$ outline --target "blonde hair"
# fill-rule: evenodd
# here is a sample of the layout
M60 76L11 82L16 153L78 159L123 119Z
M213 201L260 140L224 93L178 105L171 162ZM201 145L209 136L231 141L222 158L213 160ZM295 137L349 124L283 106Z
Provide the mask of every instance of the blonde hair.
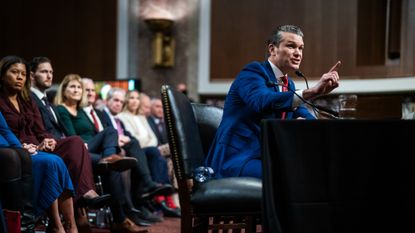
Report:
M126 96L122 111L125 112L131 112L129 111L127 105L128 107L129 98L132 94L132 93L136 92L136 94L137 92L139 99L141 95L139 91L137 90L129 90L126 94ZM138 106L137 110L131 114L138 115L139 113L139 109L140 107Z
M71 81L77 81L80 83L82 90L82 95L80 101L78 101L77 106L78 108L88 106L88 102L86 96L86 94L83 82L82 83L82 78L77 74L69 74L67 75L66 75L61 83L58 88L54 102L55 105L61 105L65 102L66 98L64 95L66 89L68 85Z

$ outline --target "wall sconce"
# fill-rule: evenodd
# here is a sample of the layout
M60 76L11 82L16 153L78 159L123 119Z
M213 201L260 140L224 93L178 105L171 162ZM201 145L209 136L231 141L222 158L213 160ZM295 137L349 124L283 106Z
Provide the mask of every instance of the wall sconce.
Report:
M175 46L175 41L173 37L171 32L174 22L173 20L167 19L162 19L156 18L158 19L146 19L145 21L151 30L153 31L154 35L152 39L152 46L153 66L157 68L171 68L174 66Z

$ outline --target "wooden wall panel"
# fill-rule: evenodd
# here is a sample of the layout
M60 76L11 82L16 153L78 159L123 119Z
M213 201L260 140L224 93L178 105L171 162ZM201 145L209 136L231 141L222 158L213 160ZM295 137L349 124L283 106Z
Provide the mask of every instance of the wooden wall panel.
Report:
M14 1L3 1L0 10L1 33L0 38L0 56L17 55L29 60L35 56L47 56L52 60L55 71L54 78L56 82L61 80L65 74L74 73L100 80L112 80L115 76L116 43L117 1L107 0L91 0L85 1L81 0L67 1L44 0L38 1L12 0Z
M414 76L415 59L413 26L415 18L414 13L414 1L402 0L401 42L402 52L400 62L371 65L361 65L365 62L358 63L359 55L368 52L367 57L378 56L370 51L369 46L376 46L369 37L370 33L359 37L357 29L359 22L371 21L381 25L382 19L374 18L372 14L358 14L359 7L366 0L351 0L347 1L337 0L263 0L259 1L243 0L229 0L225 1L211 0L211 64L210 69L211 73L210 80L233 80L243 66L253 60L265 60L265 42L269 35L277 25L288 24L294 24L300 26L305 34L305 42L304 59L301 70L311 78L316 78L329 69L337 60L341 60L343 64L340 70L341 77L346 79L385 78L397 76ZM362 46L358 47L359 41Z

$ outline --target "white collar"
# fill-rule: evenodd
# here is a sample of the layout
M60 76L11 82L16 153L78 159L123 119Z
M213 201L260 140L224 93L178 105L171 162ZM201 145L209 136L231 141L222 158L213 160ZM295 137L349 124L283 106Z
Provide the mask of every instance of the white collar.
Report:
M270 61L268 60L269 63L273 71L274 75L280 83L282 81L281 78L281 77L285 75L286 74L283 74L281 70L275 65Z
M45 93L40 91L39 89L32 87L31 86L31 90L41 101L43 98L44 97L47 95Z

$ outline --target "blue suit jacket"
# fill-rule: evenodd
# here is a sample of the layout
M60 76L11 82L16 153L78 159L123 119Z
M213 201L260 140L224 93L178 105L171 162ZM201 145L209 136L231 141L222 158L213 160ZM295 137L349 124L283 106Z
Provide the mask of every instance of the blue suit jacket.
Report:
M307 119L315 119L305 107L301 106L292 111L293 92L280 92L278 87L266 84L270 82L277 82L269 62L267 61L261 63L255 62L248 64L239 74L232 84L225 101L223 117L214 139L206 160L206 166L212 167L215 172L217 178L239 176L244 165L249 161L253 159L260 159L261 144L260 141L260 124L262 119L276 118L280 118L283 111L287 111L286 119L293 119L299 117L303 117ZM289 78L289 89L295 90L294 82Z

